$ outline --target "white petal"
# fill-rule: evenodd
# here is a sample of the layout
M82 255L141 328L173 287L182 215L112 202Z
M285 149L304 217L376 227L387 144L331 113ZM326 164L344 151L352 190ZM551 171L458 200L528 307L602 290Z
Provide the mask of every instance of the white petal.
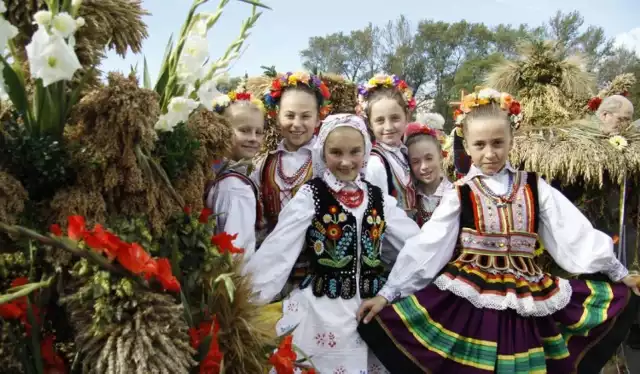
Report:
M38 78L41 78L45 87L53 83L63 80L71 80L75 72L82 67L73 49L60 37L52 37L49 42L42 51L41 59L39 68L34 75Z
M0 0L0 13L3 13L7 11L6 5L5 5L4 1Z
M48 26L51 22L53 17L51 12L49 11L42 10L37 12L33 15L34 21L37 25Z
M51 25L51 31L55 34L66 38L73 34L77 30L77 25L75 20L69 13L65 12L61 12L54 16Z

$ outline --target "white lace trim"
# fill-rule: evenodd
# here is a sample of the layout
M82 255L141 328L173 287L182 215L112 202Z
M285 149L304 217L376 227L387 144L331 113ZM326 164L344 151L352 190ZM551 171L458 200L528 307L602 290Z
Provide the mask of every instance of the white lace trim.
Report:
M541 317L550 315L564 308L570 301L572 294L572 289L568 280L559 278L559 292L544 301L535 301L532 296L524 297L519 297L513 293L508 293L506 296L482 294L468 284L456 279L452 279L444 275L440 275L433 283L442 291L449 291L456 295L469 301L477 308L485 308L499 310L514 309L519 315L527 317L530 316Z

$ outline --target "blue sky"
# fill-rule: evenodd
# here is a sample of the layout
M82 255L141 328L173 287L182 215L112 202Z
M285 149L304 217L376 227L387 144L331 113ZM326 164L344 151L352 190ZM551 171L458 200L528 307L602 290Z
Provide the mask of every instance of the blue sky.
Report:
M397 1L379 0L261 0L273 10L264 10L249 39L244 53L229 71L230 75L257 75L261 73L260 65L274 65L281 71L301 69L302 64L298 53L306 47L310 37L361 28L371 22L380 26L404 13L414 24L423 19L441 20L450 22L465 19L471 22L483 22L489 25L504 23L516 25L523 23L538 25L546 21L558 10L565 12L577 10L585 17L585 24L602 26L609 37L613 37L640 52L640 0L634 0L515 0L401 0ZM143 7L152 14L144 19L148 26L149 38L144 42L143 53L147 59L152 79L156 77L167 41L172 33L178 33L192 0L143 0ZM217 58L238 35L242 20L250 14L251 5L231 0L219 21L209 33L210 51L213 58ZM123 59L110 52L101 68L106 71L118 70L128 72L131 65L138 63L142 68L142 55L129 54ZM211 0L199 9L212 12L217 6L217 1Z

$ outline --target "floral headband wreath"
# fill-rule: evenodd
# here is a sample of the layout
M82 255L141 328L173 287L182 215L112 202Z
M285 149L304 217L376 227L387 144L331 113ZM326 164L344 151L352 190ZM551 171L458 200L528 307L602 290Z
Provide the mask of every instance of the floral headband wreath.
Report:
M319 110L322 119L330 112L331 108L329 99L331 95L327 86L318 76L309 74L305 72L289 72L284 75L274 79L264 96L264 102L267 109L267 116L272 119L277 117L278 104L284 90L289 87L294 87L302 85L307 86L322 97Z
M246 90L246 80L243 80L239 85L237 89L230 91L226 94L223 94L215 98L213 102L213 110L221 115L231 104L238 102L244 102L249 103L255 105L264 115L265 111L265 107L262 101L258 99L254 98L252 94Z
M429 125L418 122L412 122L414 123L409 123L405 131L405 142L413 136L420 135L426 135L431 137L437 141L440 145L442 152L442 157L447 157L448 152L445 150L448 144L448 140L442 131L431 127Z
M455 110L453 116L456 126L456 132L458 136L462 137L462 124L467 114L475 108L485 105L495 104L499 104L500 108L509 114L509 119L513 129L518 129L523 117L521 111L521 104L509 94L505 92L500 92L494 89L488 88L482 88L474 92L463 97L461 102L459 108Z
M402 95L405 100L407 110L412 111L416 108L416 102L413 91L404 80L401 80L397 75L390 75L378 74L370 79L367 83L358 87L358 105L356 109L358 115L365 117L369 98L373 92L380 88L393 88L398 90Z

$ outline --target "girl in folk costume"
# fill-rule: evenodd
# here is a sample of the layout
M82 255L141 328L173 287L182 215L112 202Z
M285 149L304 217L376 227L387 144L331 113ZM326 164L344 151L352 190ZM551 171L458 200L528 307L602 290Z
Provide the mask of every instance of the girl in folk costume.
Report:
M384 193L389 194L396 198L400 207L411 215L415 206L415 192L411 178L411 173L406 154L406 148L403 144L402 139L407 126L409 117L416 104L412 91L405 82L394 75L377 75L359 88L359 114L366 116L375 139L375 144L372 151L373 156L367 167L366 179L375 185L381 188Z
M330 93L327 87L317 76L302 72L286 74L273 80L269 89L264 98L268 116L275 119L283 140L278 144L277 149L269 153L263 160L259 161L252 177L259 187L263 201L263 222L265 228L261 236L265 237L275 228L281 210L294 196L298 190L312 175L312 151L315 140L314 135L322 116L328 112ZM291 278L291 283L299 282L309 262L302 256L297 263Z
M329 116L320 129L317 143L313 147L314 178L306 183L283 209L276 227L245 266L245 271L250 273L260 302L267 303L280 291L300 253L305 251L312 260L303 281L283 302L283 318L277 323L278 335L293 329L294 344L311 357L319 373L359 374L375 368L375 358L370 359L367 347L358 336L356 314L362 299L373 297L385 283L380 257L380 242L383 236L398 250L407 238L418 234L419 228L397 205L396 200L360 177L371 150L371 144L365 122L356 115L342 114Z
M623 340L634 315L631 288L637 294L640 277L631 275L614 255L612 239L592 226L585 216L560 193L534 173L514 170L506 160L514 140L510 120L518 121L519 104L509 95L488 88L464 97L462 123L466 149L473 161L470 171L452 190L446 191L439 207L417 236L408 240L401 252L385 286L376 297L364 302L358 314L364 318L358 329L362 337L386 367L392 373L597 373ZM534 250L539 238L560 267L573 274L605 273L610 281L559 278L542 272L535 261ZM396 303L385 306L401 297L405 297Z
M421 116L416 123L410 123L405 132L405 139L411 171L416 184L416 212L415 219L420 227L427 222L442 199L444 192L453 188L453 184L446 178L442 165L443 159L446 155L442 149L446 138L441 130L445 120L441 115L434 113L429 113Z
M243 161L251 160L257 153L261 147L264 139L265 109L261 101L252 98L251 93L230 91L227 95L222 95L215 99L213 106L214 111L226 117L232 129L233 134L230 158L224 162L230 165L221 170L213 181L209 182L205 190L205 204L216 216L216 231L229 233L236 236L234 240L234 246L244 249L245 257L249 256L254 252L256 244L256 232L261 214L261 205L258 188L248 175L248 165ZM249 227L250 223L254 223L254 227Z

